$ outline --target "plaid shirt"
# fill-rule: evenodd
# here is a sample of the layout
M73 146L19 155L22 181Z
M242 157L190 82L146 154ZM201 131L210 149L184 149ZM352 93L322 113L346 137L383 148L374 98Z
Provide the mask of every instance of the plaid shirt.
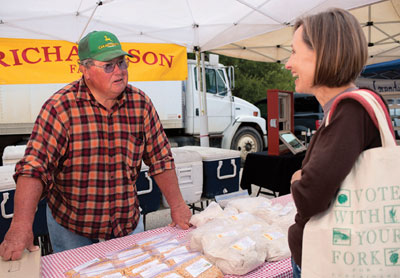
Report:
M41 179L44 185L44 195L56 221L69 230L89 238L109 239L126 235L133 231L139 218L139 205L135 183L140 172L142 160L149 166L149 174L154 175L175 167L169 145L157 114L149 98L141 91L129 85L120 96L110 111L96 101L82 78L66 86L57 92L44 104L35 124L23 159L17 164L15 178L22 175Z

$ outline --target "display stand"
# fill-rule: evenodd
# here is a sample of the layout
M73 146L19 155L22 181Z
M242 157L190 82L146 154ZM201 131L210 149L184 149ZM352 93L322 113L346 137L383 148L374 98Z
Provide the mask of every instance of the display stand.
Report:
M267 123L268 135L268 155L280 155L283 151L282 146L280 149L280 131L287 131L294 132L294 103L293 92L272 89L267 91L267 117L268 125Z

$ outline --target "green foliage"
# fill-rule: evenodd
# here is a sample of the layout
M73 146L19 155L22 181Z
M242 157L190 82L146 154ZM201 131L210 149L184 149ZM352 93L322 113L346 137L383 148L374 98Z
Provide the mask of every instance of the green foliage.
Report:
M226 66L234 66L235 70L235 87L233 94L238 97L242 98L252 103L266 97L266 93L268 89L277 89L281 90L294 91L294 79L289 71L285 69L283 64L258 62L234 58L220 55L219 61Z

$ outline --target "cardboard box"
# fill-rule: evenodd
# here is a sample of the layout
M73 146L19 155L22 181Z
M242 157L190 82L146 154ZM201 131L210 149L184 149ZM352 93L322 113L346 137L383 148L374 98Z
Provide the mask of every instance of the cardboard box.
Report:
M21 260L15 261L4 261L0 259L0 277L9 278L27 278L25 277L34 278L40 278L40 265L41 253L40 249L34 252L30 252L27 250L24 251Z

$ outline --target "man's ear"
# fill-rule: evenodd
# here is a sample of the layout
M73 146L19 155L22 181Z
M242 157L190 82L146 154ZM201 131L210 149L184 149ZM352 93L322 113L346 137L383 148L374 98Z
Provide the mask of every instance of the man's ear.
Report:
M89 73L88 68L82 65L79 66L80 73L81 71L83 75L86 80L90 79L89 78Z

